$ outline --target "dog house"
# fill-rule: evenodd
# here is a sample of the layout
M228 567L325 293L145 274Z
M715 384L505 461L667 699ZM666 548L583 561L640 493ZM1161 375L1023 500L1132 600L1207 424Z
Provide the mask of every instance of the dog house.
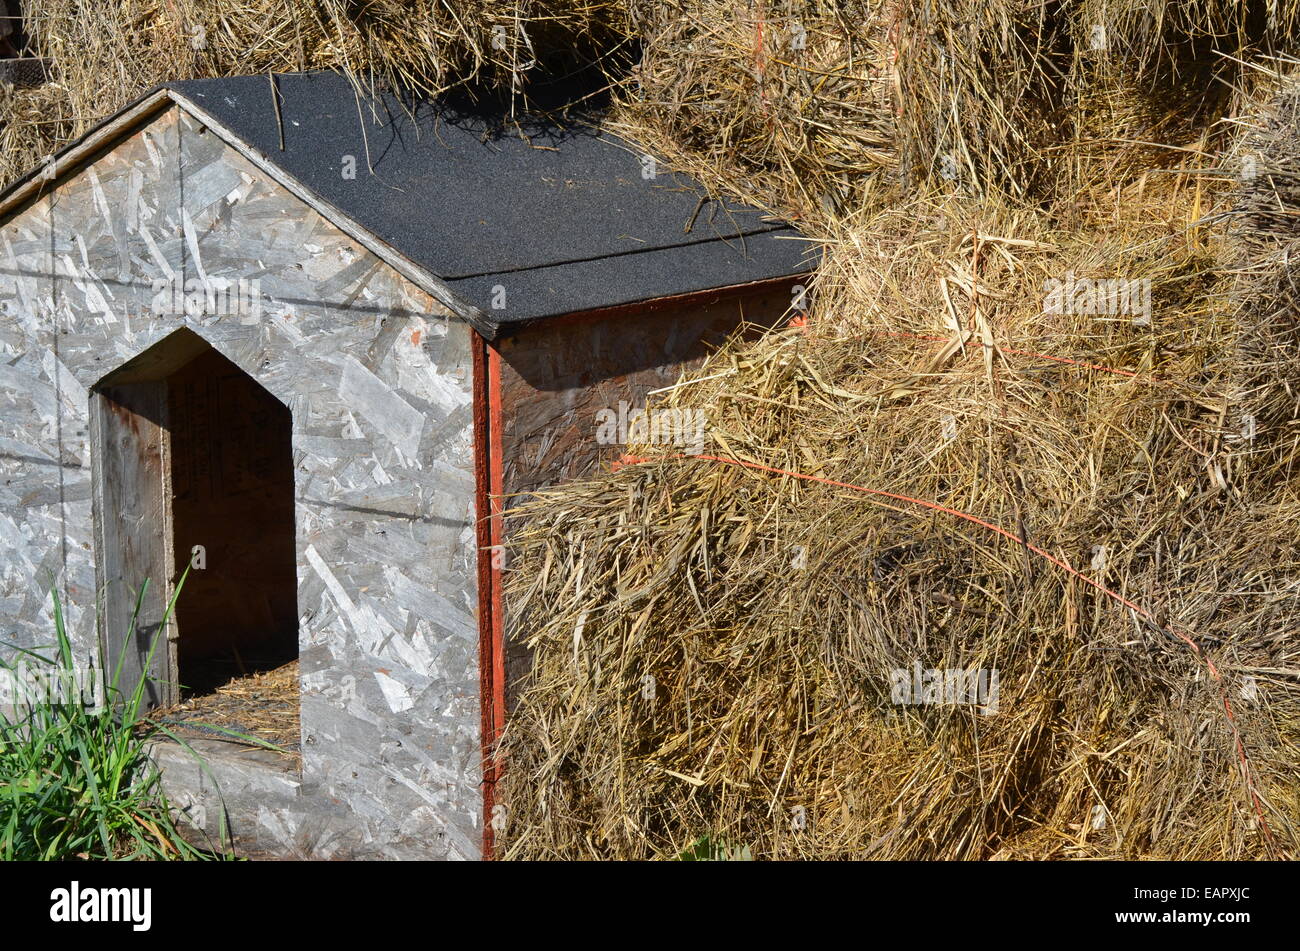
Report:
M794 229L753 209L714 199L631 144L594 128L494 121L391 95L361 96L334 72L174 82L149 93L0 194L0 608L7 641L49 643L49 590L58 590L78 651L89 662L149 676L149 702L162 711L238 678L295 663L296 757L196 734L202 767L179 745L156 745L166 787L194 824L214 833L225 823L246 850L311 857L480 858L492 844L494 744L508 709L499 498L591 472L623 450L596 436L599 413L639 406L741 326L752 332L785 320L815 259ZM188 567L174 617L163 627L165 605ZM512 675L527 661L511 654Z

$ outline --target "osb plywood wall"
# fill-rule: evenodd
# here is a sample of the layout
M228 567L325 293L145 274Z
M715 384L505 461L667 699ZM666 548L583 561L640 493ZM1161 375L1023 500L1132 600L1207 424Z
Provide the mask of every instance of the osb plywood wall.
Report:
M89 167L0 225L0 638L29 646L52 641L49 589L59 589L79 652L95 654L97 605L88 406L89 389L106 374L182 327L191 328L292 411L303 757L301 783L249 779L247 801L256 835L293 853L316 856L475 857L480 853L480 766L471 408L471 335L463 324L447 320L432 300L289 194L184 113L173 108ZM257 279L261 313L156 314L151 306L157 279Z

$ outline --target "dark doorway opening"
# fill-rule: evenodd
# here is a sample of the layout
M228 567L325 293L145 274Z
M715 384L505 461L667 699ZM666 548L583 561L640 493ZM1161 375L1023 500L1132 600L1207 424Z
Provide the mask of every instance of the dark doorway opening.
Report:
M121 659L124 685L134 685L156 639L148 697L153 707L211 693L236 680L286 665L298 657L292 422L290 410L243 371L191 331L180 330L103 379L95 389L93 431L101 588L104 592L106 661L113 666ZM189 571L166 632L160 629L167 600L188 566ZM145 578L150 586L132 637L131 617Z
M178 636L178 674L184 693L206 693L239 676L280 666L298 656L291 416L289 409L217 351L210 349L167 377L172 515L176 578L190 565L190 571L176 609Z

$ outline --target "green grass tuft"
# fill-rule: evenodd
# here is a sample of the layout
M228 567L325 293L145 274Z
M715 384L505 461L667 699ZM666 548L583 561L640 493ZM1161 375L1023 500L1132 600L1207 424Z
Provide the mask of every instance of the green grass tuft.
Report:
M120 663L97 710L77 696L53 696L28 704L19 704L10 715L0 709L0 860L135 859L156 860L199 859L213 856L187 843L177 830L155 766L146 755L147 731L141 729L145 677L127 693L119 687ZM53 657L7 644L46 678L65 677L70 684L75 662L57 593L52 593L56 640ZM158 631L164 631L185 578L180 579ZM137 598L133 629L147 586L146 581ZM0 660L0 671L15 671L15 661ZM147 671L159 641L156 635L144 667Z

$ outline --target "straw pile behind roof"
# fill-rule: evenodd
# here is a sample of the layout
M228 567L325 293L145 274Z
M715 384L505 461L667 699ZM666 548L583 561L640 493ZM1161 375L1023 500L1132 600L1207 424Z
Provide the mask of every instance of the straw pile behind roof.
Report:
M750 5L729 0L691 0L682 4L640 4L637 25L643 37L643 55L625 89L623 116L667 151L692 150L698 161L768 201L779 200L789 210L834 212L855 206L855 187L870 175L895 172L897 165L895 119L896 87L891 34L896 29L898 0L778 0ZM772 183L779 181L783 194L772 194Z
M250 0L236 4L214 0L32 0L23 7L35 48L28 53L47 58L53 66L52 83L32 89L5 90L0 101L0 182L8 181L156 84L166 80L331 67L345 69L360 80L383 82L432 94L456 87L475 96L498 92L519 97L523 106L536 85L588 66L596 71L626 55L627 29L625 5L617 0L465 0L452 4L399 0L372 0L362 5L343 0Z
M1034 3L1011 0L843 0L741 2L688 0L675 4L633 3L630 18L644 52L624 91L622 115L665 151L689 153L698 170L807 219L833 218L854 210L872 179L899 179L911 186L929 183L966 195L994 195L1037 204L1078 194L1185 159L1179 148L1200 148L1207 133L1253 83L1256 62L1300 43L1300 15L1290 6L1222 0L1147 4L1136 0Z
M1020 198L1038 197L1054 179L1057 156L1047 148L1058 140L1063 119L1059 116L1069 56L1069 18L1060 3L1027 4L1009 0L918 0L905 6L898 57L902 95L901 146L910 175L945 181L967 194L999 193Z
M778 198L802 216L834 217L852 211L862 201L858 191L878 176L913 183L939 178L968 193L996 192L1033 197L1053 175L1045 149L1061 135L1057 125L1070 64L1069 17L1055 4L1024 4L1011 0L819 0L815 2L688 0L678 4L636 4L644 51L624 97L625 115L682 148L696 150L701 166L728 169L735 188L764 173L760 195Z

